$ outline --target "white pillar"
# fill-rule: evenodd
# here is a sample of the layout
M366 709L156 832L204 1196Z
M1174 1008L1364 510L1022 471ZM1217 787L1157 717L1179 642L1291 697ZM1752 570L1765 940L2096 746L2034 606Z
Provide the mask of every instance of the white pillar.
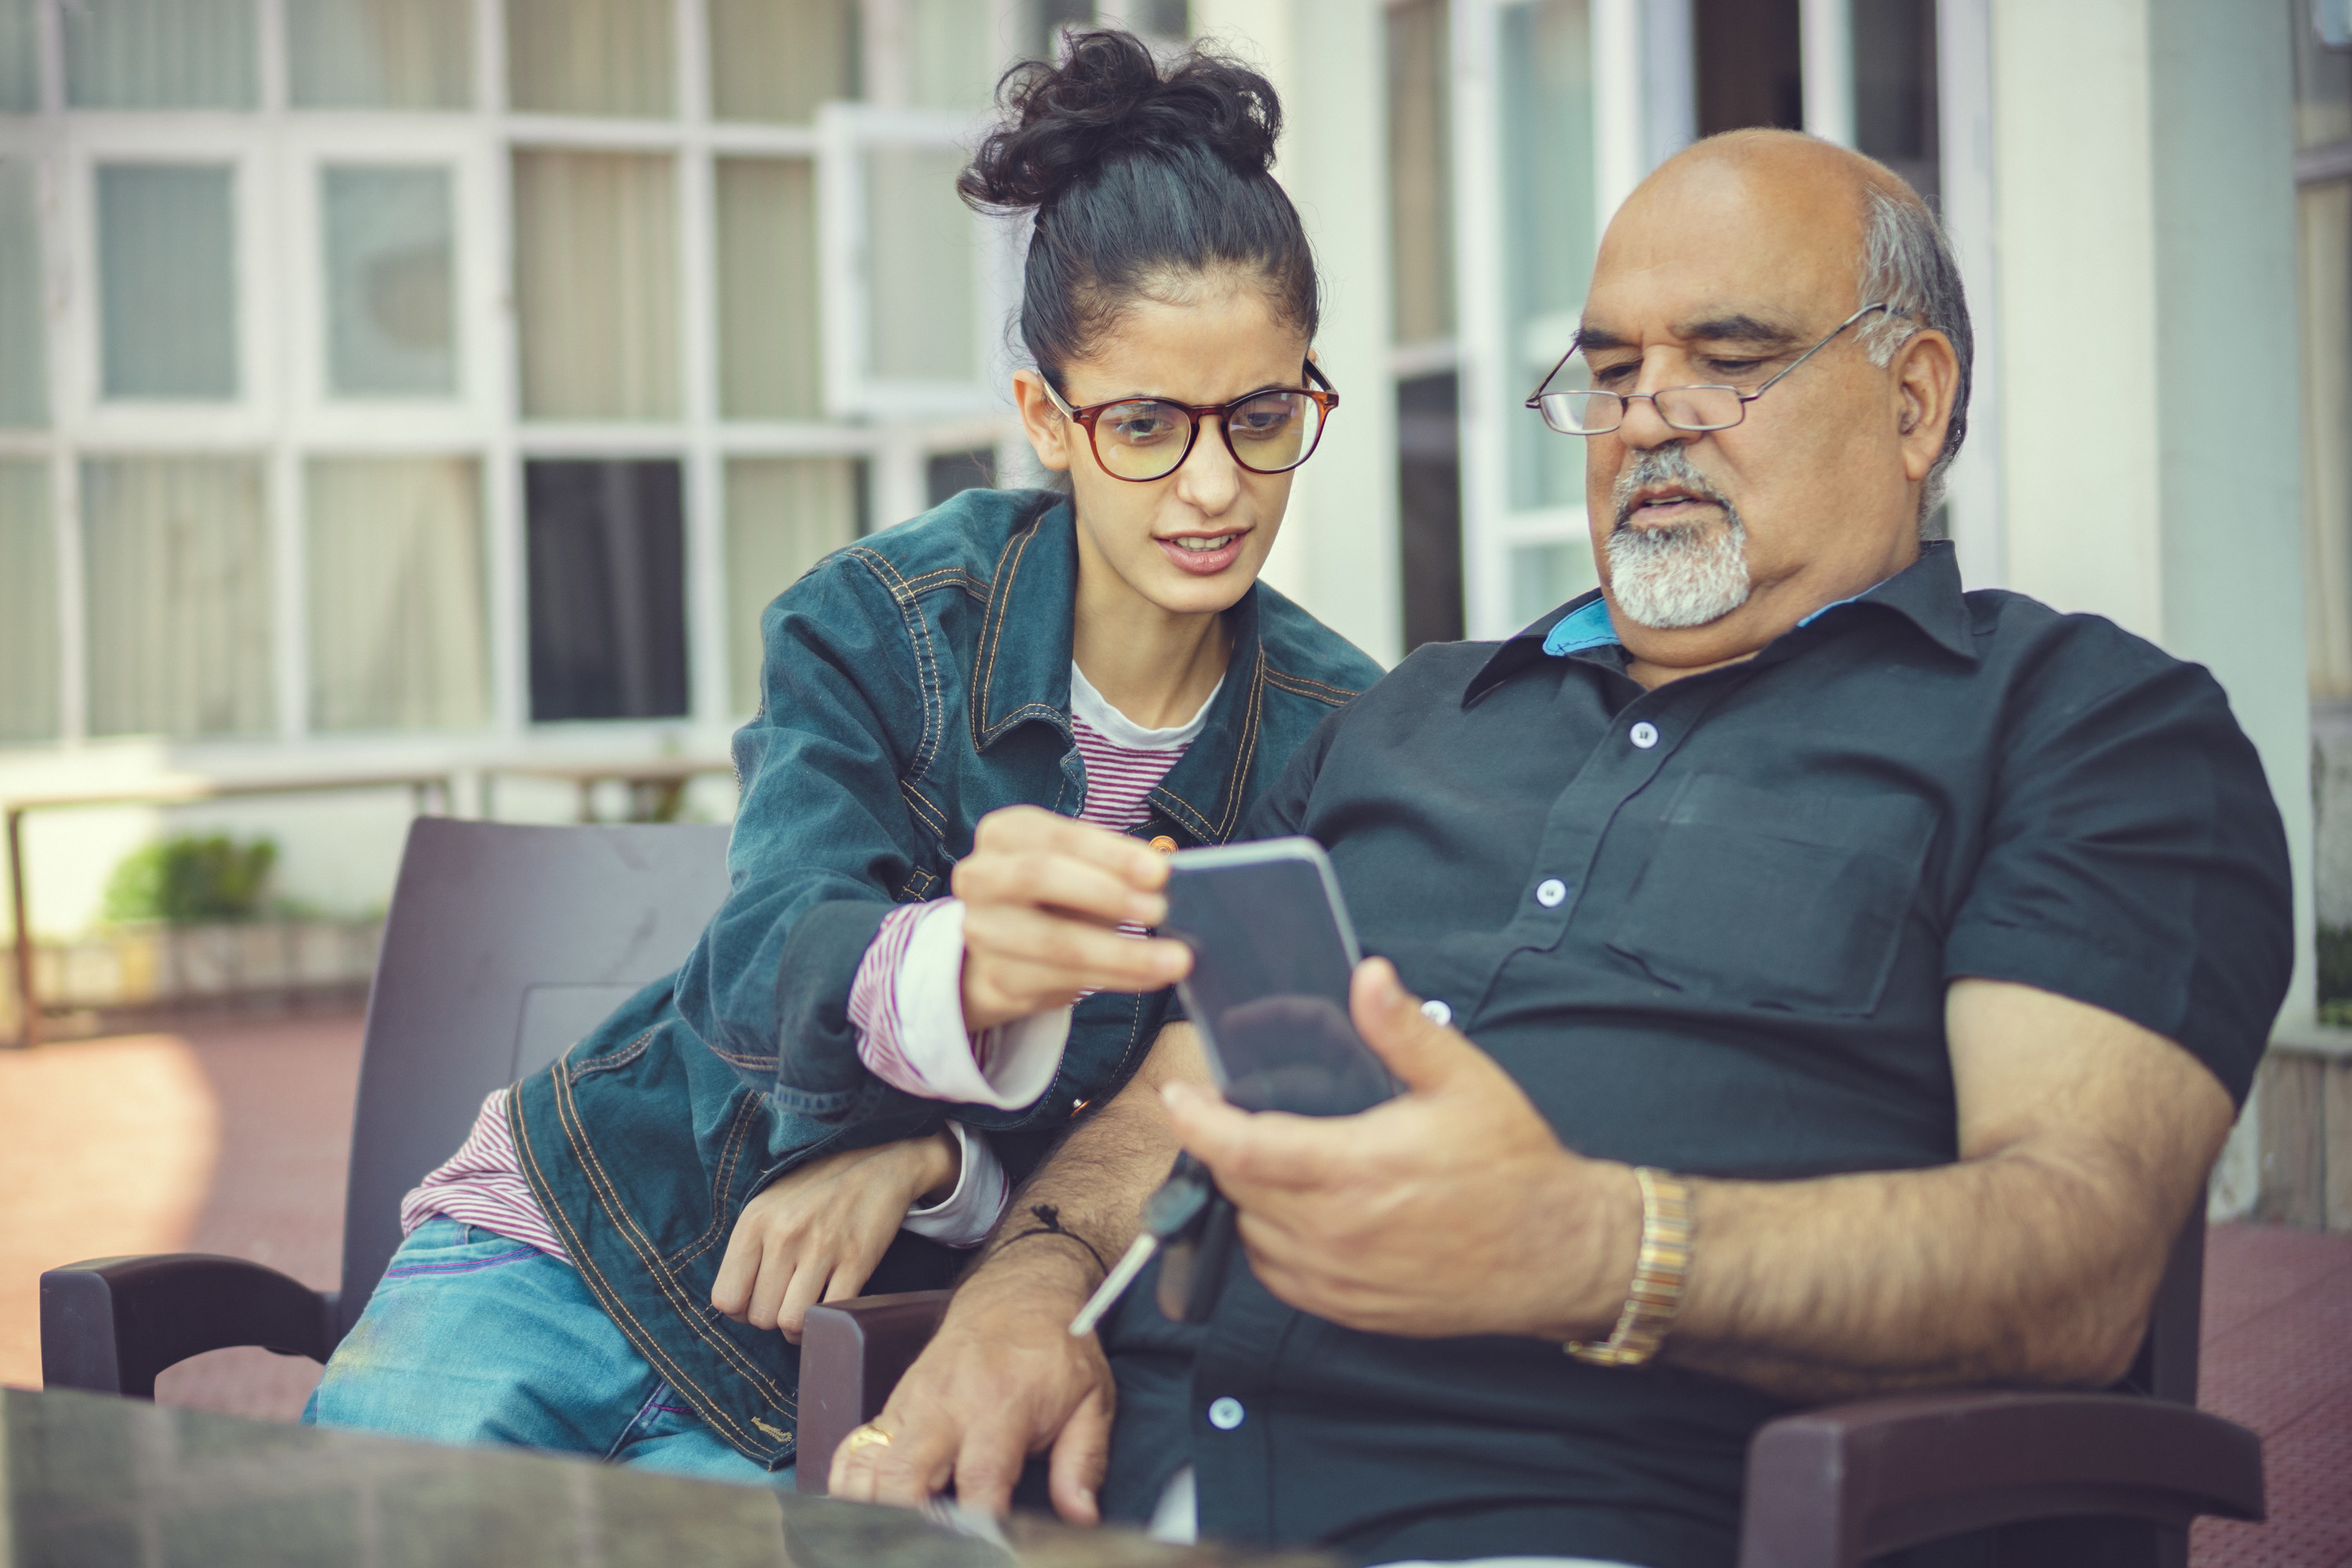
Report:
M2065 609L2100 612L2213 671L2261 755L2284 822L2295 871L2296 976L2281 1023L2308 1024L2314 1005L2309 710L2303 622L2300 416L2287 10L2213 0L1994 0L1992 39L2002 397L2000 410L2008 584ZM2217 1208L2228 1213L2251 1200L2250 1138L2242 1126L2217 1184Z
M1320 363L1342 394L1342 403L1316 456L1298 474L1280 538L1265 570L1265 580L1383 663L1398 658L1402 634L1396 505L1396 435L1393 383L1389 368L1390 310L1385 79L1385 9L1377 0L1195 0L1192 12L1197 35L1227 45L1269 76L1282 100L1286 127L1275 172L1300 212L1321 272L1325 298L1317 344Z
M1856 142L1850 0L1800 0L1802 109L1804 128L1809 133L1842 146L1852 147Z

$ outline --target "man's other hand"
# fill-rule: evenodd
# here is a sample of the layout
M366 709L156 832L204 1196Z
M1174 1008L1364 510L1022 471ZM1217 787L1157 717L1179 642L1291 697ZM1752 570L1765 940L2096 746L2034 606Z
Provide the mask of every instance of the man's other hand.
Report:
M972 853L955 866L950 888L965 907L961 999L966 1027L978 1030L1066 1005L1089 991L1149 992L1171 984L1190 969L1190 951L1171 939L1139 940L1118 933L1118 925L1156 926L1164 916L1167 860L1139 839L1033 806L1018 805L989 813L977 825Z
M860 1292L919 1197L951 1191L960 1170L958 1146L951 1133L944 1132L850 1151L810 1162L761 1190L746 1204L732 1230L712 1291L712 1305L727 1317L763 1330L777 1329L797 1344L808 1306L854 1298Z
M1633 1275L1643 1211L1631 1167L1584 1159L1565 1149L1515 1081L1465 1037L1427 1018L1384 959L1360 964L1353 980L1350 1010L1359 1032L1406 1086L1406 1093L1357 1116L1320 1118L1236 1110L1202 1085L1173 1082L1162 1091L1179 1140L1210 1166L1239 1213L1239 1233L1259 1280L1286 1303L1348 1328L1418 1338L1505 1332L1559 1340L1607 1337Z
M958 1291L937 1335L898 1384L873 1426L890 1437L888 1445L842 1446L831 1458L829 1492L838 1498L914 1508L950 1489L962 1506L1003 1516L1028 1455L1050 1448L1050 1493L1056 1510L1074 1524L1099 1523L1097 1495L1106 1466L1115 1394L1111 1373L1096 1337L1073 1338L1066 1327L1091 1289L1080 1253L1074 1267L982 1269ZM1026 1247L1077 1249L1060 1240L1034 1240Z

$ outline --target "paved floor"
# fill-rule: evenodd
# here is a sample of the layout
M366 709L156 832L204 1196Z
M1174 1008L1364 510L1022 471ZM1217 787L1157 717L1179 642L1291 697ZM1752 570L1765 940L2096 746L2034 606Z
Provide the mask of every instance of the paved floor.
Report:
M0 1052L0 1383L38 1385L37 1273L78 1258L166 1250L210 1251L255 1258L321 1289L336 1282L349 1127L359 1065L360 1019L335 1017L211 1022L179 1031L54 1045L31 1053ZM2320 1236L2262 1226L2228 1225L2212 1232L2208 1250L2201 1402L2264 1435L2272 1520L2263 1527L2202 1522L2191 1558L2199 1568L2352 1568L2352 1236ZM203 1356L163 1374L158 1397L168 1403L267 1417L293 1418L316 1378L315 1365L252 1350Z

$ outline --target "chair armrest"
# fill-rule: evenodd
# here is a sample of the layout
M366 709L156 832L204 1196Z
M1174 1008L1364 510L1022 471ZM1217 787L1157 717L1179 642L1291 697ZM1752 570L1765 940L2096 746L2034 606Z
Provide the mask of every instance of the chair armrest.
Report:
M189 1254L99 1258L45 1271L38 1282L44 1385L152 1398L158 1372L207 1350L255 1345L324 1362L337 1338L330 1327L336 1293L320 1293L266 1266L234 1258Z
M832 1458L840 1442L854 1429L879 1414L896 1384L930 1340L944 1315L951 1292L935 1290L862 1298L809 1308L804 1318L801 1352L796 1452L796 1486L802 1493L826 1493Z
M1958 1392L1881 1398L1803 1412L1766 1424L1749 1444L1739 1568L1847 1568L1901 1547L2013 1522L2079 1515L2127 1516L2180 1528L2202 1513L2258 1521L2264 1516L2262 1447L2256 1434L2210 1413L2164 1401L2112 1394Z

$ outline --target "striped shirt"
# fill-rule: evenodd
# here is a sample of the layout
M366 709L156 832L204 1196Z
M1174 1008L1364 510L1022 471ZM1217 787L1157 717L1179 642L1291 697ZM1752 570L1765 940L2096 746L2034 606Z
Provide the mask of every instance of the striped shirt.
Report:
M848 1009L861 1060L882 1079L919 1097L1003 1103L1000 1082L1015 1094L1032 1079L1036 1086L1011 1104L1025 1104L1044 1089L1066 1038L1067 1011L971 1034L961 1030L961 904L952 899L899 907L889 912L855 973ZM404 1237L437 1214L570 1260L520 1172L506 1115L507 1089L488 1095L465 1143L402 1200L401 1222ZM1080 818L1124 834L1149 821L1148 796L1196 738L1216 692L1184 726L1155 731L1135 725L1104 699L1072 664L1072 729L1087 780ZM1006 1191L1001 1168L978 1156L985 1142L957 1129L967 1172L948 1201L911 1215L908 1226L953 1245L975 1245L992 1225ZM929 917L951 912L953 924L935 931L953 942L919 942ZM974 1067L982 1086L971 1093Z

